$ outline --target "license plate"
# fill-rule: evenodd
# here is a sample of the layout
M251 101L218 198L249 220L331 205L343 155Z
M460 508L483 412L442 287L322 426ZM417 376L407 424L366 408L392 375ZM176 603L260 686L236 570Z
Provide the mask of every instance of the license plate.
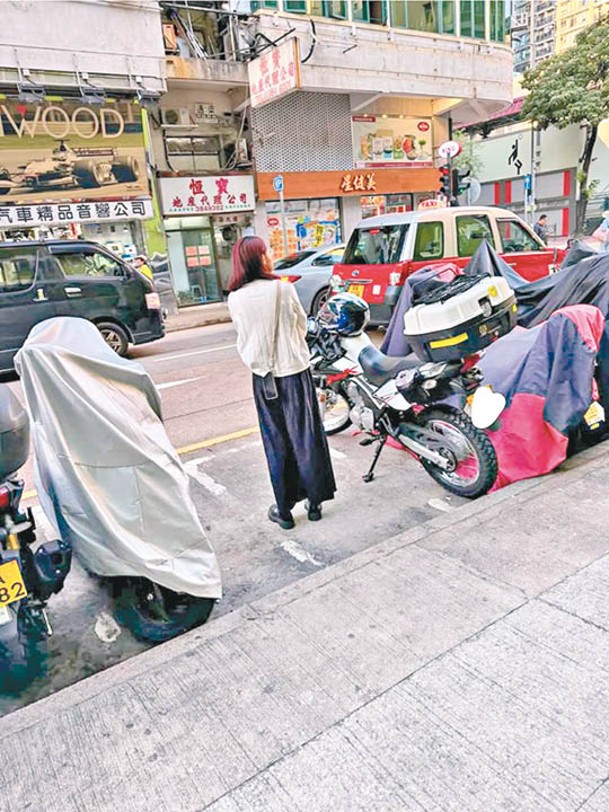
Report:
M348 292L356 296L361 297L363 296L364 289L364 285L349 285L348 290Z
M18 562L14 560L0 565L0 607L6 606L27 596L27 593Z
M602 406L597 402L593 402L584 415L584 421L589 428L596 427L605 420L605 412Z

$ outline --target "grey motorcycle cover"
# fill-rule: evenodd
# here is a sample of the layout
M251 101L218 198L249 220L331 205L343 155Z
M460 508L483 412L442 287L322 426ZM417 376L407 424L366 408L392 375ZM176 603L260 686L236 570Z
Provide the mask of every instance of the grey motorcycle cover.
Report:
M198 517L189 492L189 479L162 423L160 397L148 373L139 363L120 358L108 347L95 326L84 319L63 317L46 320L33 328L14 362L21 379L32 424L36 481L41 507L60 535L72 543L74 551L86 569L103 576L143 576L167 588L200 597L215 598L221 597L221 578L217 560Z

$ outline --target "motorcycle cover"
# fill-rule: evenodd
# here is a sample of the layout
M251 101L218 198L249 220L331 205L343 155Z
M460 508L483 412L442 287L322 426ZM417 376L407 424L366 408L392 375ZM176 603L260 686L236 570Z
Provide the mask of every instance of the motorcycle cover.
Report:
M517 480L548 473L566 459L570 432L578 427L593 398L595 363L605 328L605 319L598 308L587 305L579 305L562 309L552 314L547 321L531 329L517 328L488 347L479 365L484 374L484 381L506 397L506 407L499 419L499 429L488 432L498 457L498 476L493 491Z
M189 480L162 423L160 397L150 377L140 364L119 357L108 347L95 326L82 318L52 318L34 327L14 362L21 379L32 424L36 480L41 506L61 537L72 543L74 551L86 569L101 576L143 576L167 588L199 597L221 598L221 578L217 558L204 532L189 493Z

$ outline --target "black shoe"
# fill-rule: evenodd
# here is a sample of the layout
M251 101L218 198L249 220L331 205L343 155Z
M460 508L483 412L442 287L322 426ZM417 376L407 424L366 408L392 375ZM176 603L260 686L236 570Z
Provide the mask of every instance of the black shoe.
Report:
M287 516L280 516L276 503L270 506L268 513L269 520L279 525L282 529L287 530L293 529L295 527L295 523L292 514L288 512Z
M322 510L321 505L310 504L309 502L305 502L305 509L307 510L308 516L309 521L317 521L321 520L322 516Z

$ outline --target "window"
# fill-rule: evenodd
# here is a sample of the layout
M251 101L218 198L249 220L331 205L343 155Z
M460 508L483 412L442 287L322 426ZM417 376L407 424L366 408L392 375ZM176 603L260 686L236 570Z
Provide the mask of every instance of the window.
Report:
M395 263L400 260L403 242L408 228L408 224L398 224L394 225L355 229L346 249L344 259L344 264L386 264Z
M499 42L504 42L505 38L505 15L504 0L491 0L490 5L490 13L491 17L490 22L490 36L492 40Z
M502 244L503 252L507 253L537 251L545 249L523 226L519 221L506 219L497 221Z
M105 254L98 252L93 249L89 249L81 252L57 253L56 258L65 276L86 276L109 277L123 276L124 272L121 263Z
M423 222L417 224L414 253L413 259L416 261L424 261L430 259L442 258L444 255L444 237L443 224L440 222Z
M344 252L344 248L338 248L321 255L312 261L312 265L317 267L320 266L324 267L328 266L332 266L341 262Z
M284 0L284 10L287 12L296 13L300 13L305 14L307 11L307 5L306 0Z
M477 216L461 216L456 218L457 240L458 257L468 257L473 255L483 240L487 240L494 248L495 246L489 219L486 215L481 215Z
M0 250L0 292L14 292L26 290L32 286L35 278L37 249L29 247L17 248L2 248Z
M274 270L282 270L292 268L299 264L308 258L313 256L315 252L313 251L304 251L290 255L274 264Z
M347 19L347 5L346 0L325 0L324 4L324 14L329 17L341 19Z
M485 39L485 0L461 0L461 27L460 32L461 36Z

